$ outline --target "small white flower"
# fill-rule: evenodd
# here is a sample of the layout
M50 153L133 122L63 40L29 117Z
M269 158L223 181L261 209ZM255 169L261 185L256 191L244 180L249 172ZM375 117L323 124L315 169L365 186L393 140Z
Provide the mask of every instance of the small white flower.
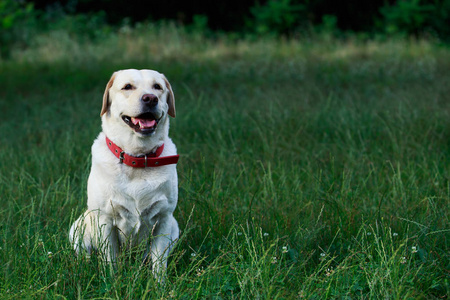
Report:
M398 233L394 232L393 235L394 237L398 236Z
M272 262L270 263L275 264L277 263L277 257L275 256L273 257L272 258Z
M269 236L269 233L266 232L262 235L266 237L267 236Z
M417 253L418 251L416 246L412 246L412 253Z
M373 234L371 232L367 232L368 237L369 236Z
M283 246L282 249L282 253L287 253L288 251L288 247L287 246Z
M325 253L321 253L320 255L321 257L325 257L327 255Z
M196 253L194 251L192 254L191 252L191 257L195 257L196 255Z
M53 257L53 253L49 251L47 254L49 258L52 258Z
M238 232L237 235L240 236L242 235L242 232Z
M197 271L197 276L201 276L204 272L204 268L202 267L203 268L198 268Z
M403 264L407 263L406 262L406 257L401 257L401 261L399 261Z

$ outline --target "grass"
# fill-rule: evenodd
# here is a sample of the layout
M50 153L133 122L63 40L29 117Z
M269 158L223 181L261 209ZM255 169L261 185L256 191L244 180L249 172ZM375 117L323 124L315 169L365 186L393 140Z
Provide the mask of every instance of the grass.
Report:
M0 61L0 162L0 265L0 298L5 299L63 298L72 299L327 299L439 299L447 297L450 291L449 275L450 119L450 50L427 41L395 40L365 42L312 36L293 40L235 40L225 37L210 39L172 25L147 25L111 32L91 42L62 30L55 30L35 35L32 48L13 50L11 59ZM151 68L166 73L175 91L177 118L171 121L171 135L181 155L179 165L179 202L175 215L182 231L181 239L171 255L166 285L160 285L154 279L148 266L140 262L141 247L122 253L115 272L102 264L97 256L75 256L68 242L68 230L71 223L85 208L87 178L90 166L90 146L100 129L99 115L103 90L111 73L121 68Z

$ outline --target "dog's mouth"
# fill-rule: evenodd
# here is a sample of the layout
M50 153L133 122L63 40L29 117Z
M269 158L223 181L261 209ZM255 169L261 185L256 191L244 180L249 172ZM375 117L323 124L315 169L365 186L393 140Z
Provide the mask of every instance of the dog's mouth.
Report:
M161 119L160 117L159 119L152 113L148 112L142 114L135 117L131 117L124 115L122 117L123 121L129 126L136 132L143 134L152 134L156 129L158 124Z

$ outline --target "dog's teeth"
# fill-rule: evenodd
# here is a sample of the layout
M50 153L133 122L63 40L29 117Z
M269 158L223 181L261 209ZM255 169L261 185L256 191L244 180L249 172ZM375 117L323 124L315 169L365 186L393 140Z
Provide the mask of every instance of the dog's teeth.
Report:
M135 125L137 125L137 123L140 123L139 120L135 119L137 118L132 117L131 120L131 122Z

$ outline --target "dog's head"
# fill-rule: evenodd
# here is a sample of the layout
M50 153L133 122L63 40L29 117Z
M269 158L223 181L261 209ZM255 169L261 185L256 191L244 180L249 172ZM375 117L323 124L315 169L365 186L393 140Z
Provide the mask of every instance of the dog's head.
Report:
M150 70L140 70L130 69L115 72L109 81L104 92L102 109L100 115L113 120L116 126L120 126L132 131L139 135L145 136L154 134L157 130L160 123L164 123L168 115L175 118L175 101L173 92L170 84L164 75L156 71Z

